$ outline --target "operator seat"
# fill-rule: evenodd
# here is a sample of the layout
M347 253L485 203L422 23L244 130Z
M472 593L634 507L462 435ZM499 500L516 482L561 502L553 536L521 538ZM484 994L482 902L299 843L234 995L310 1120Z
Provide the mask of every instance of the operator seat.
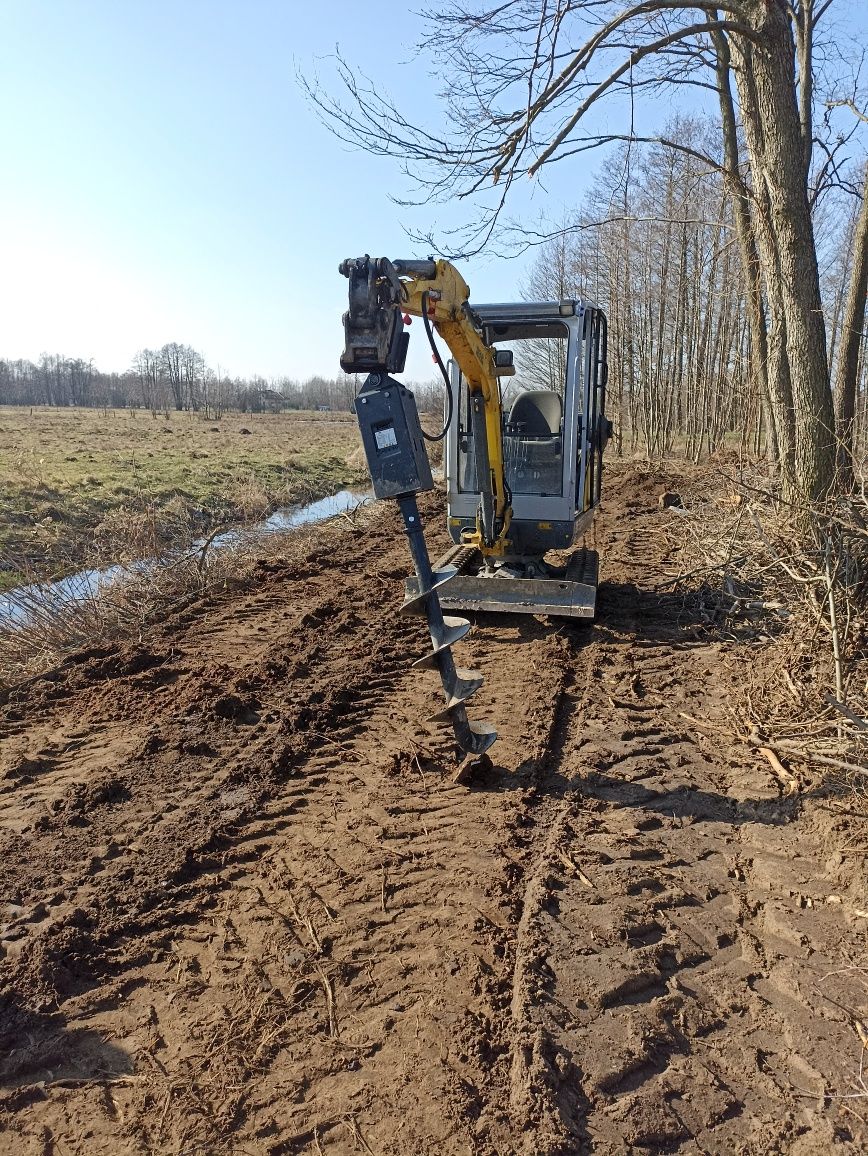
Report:
M560 494L562 482L561 436L562 399L555 391L535 390L523 392L515 399L507 419L504 441L505 462L510 486L518 493Z
M508 418L508 423L519 437L548 438L559 436L562 416L562 399L555 391L542 390L522 392L513 403Z

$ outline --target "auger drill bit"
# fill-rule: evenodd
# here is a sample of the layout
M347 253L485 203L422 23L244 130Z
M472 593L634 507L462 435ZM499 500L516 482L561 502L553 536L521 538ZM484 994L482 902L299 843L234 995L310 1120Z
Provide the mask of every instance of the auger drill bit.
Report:
M479 671L456 667L451 651L452 646L470 631L470 623L464 619L444 616L437 591L438 587L449 581L457 573L453 567L432 571L415 494L408 494L397 498L417 577L417 591L406 596L400 611L410 614L425 614L433 650L413 663L417 668L438 668L446 699L445 707L428 721L451 721L458 746L469 756L479 757L492 745L497 736L495 729L487 724L469 722L464 704L484 683Z
M415 495L433 489L433 480L414 395L389 374L403 372L409 337L404 331L400 306L402 290L397 267L387 260L365 257L343 261L339 271L349 279L349 309L344 315L345 347L340 363L345 373L369 373L356 399L355 408L375 498L397 500L417 575L417 590L405 597L402 612L425 614L433 649L413 665L439 670L446 698L445 707L428 721L451 721L458 746L471 761L483 754L498 737L492 726L469 722L464 704L479 688L483 681L478 672L456 667L450 648L470 630L470 623L461 618L444 617L436 589L455 575L455 570L432 571ZM404 270L428 278L435 276L435 262L401 263Z

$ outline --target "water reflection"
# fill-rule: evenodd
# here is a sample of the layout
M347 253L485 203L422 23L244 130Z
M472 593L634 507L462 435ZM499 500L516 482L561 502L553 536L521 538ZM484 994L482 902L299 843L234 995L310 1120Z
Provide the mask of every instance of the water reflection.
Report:
M118 564L98 569L87 569L55 581L17 587L0 596L0 628L24 624L41 610L49 614L62 610L77 602L88 602L119 578L146 574L160 565L160 560L146 559L123 565ZM220 549L239 545L270 533L281 532L323 521L354 509L372 496L370 491L342 490L334 494L302 506L281 508L259 523L243 529L231 529L217 535L211 541L208 549ZM206 539L200 539L192 544L191 550L201 549Z

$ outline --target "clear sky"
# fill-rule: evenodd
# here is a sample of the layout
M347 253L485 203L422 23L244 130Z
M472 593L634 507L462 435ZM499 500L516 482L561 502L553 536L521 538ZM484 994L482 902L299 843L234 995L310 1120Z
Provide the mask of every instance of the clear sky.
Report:
M360 63L413 113L429 116L439 84L428 63L412 57L421 22L406 6L385 0L330 0L325 4L286 0L0 0L0 102L0 356L36 359L43 350L94 359L102 370L127 369L137 348L175 341L190 343L226 374L302 377L337 372L347 285L336 269L342 257L361 254L416 256L403 228L455 223L447 209L398 210L387 197L407 192L397 164L345 148L315 119L296 82L296 69L333 77L327 58L338 44L347 59ZM546 181L547 193L528 183L513 206L534 220L543 208L554 216L580 198L595 160L567 164ZM480 259L462 267L476 301L514 298L523 272L523 262ZM419 328L414 328L408 375L429 378L432 369Z
M126 369L138 348L187 341L228 373L299 376L337 372L347 283L336 271L341 258L369 251L377 255L411 255L402 223L428 224L427 214L399 210L387 199L389 190L405 191L396 165L345 148L315 118L295 81L296 68L327 73L336 41L351 59L379 61L394 92L405 90L421 108L418 84L433 88L422 64L408 65L420 23L401 4L256 0L0 0L2 126L0 130L0 356L37 358L42 350L92 358L103 369ZM421 337L413 330L417 376L431 376L430 354L421 357ZM512 263L505 272L501 296L513 294L519 269Z

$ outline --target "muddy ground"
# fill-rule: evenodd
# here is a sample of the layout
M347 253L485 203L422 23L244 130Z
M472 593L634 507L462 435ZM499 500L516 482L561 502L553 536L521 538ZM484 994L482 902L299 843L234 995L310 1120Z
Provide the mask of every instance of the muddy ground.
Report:
M773 642L708 626L698 600L657 589L677 572L678 519L656 503L674 477L613 470L595 536L603 561L597 625L481 616L456 656L486 674L470 716L498 726L493 767L469 790L450 781L448 735L421 722L438 700L437 677L409 667L426 648L421 626L396 614L407 551L388 507L365 527L324 530L316 548L295 559L263 563L248 593L207 597L136 646L83 653L62 670L23 687L0 707L2 955L0 998L0 1152L31 1155L413 1153L423 1156L641 1152L795 1154L865 1151L868 1098L860 1077L866 1030L866 829L858 798L821 784L788 796L764 760L736 738L732 709L759 666L774 662ZM430 501L432 549L443 542L440 516Z

